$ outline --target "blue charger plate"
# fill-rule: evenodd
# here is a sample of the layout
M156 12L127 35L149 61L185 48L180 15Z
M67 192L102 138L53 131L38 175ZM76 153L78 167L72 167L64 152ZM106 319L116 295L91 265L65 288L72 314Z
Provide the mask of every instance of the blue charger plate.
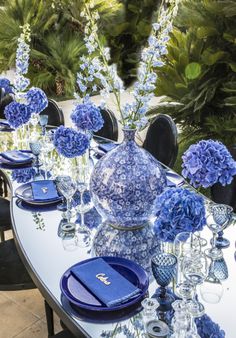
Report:
M140 305L141 300L144 298L147 292L149 284L149 280L148 276L146 272L141 266L134 262L124 258L116 257L101 257L114 269L118 272L124 277L137 287L141 289L141 293L136 297L131 299L124 303L111 307L107 307L99 300L81 283L75 278L73 276L70 271L72 267L69 268L63 275L60 282L60 286L62 294L68 299L71 304L77 308L91 311L106 312L110 312L119 311L125 309L130 308L136 305ZM86 262L91 261L97 259L97 257L80 262L74 265L73 267L81 265Z
M61 196L57 196L59 197L49 199L41 200L34 199L32 192L31 183L32 182L28 182L18 187L15 192L15 195L26 203L34 205L44 205L53 204L62 200L62 198Z

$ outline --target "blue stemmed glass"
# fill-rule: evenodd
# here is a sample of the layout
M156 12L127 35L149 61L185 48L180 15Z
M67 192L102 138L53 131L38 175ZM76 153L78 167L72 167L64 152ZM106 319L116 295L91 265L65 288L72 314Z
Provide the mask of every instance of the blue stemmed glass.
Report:
M39 122L42 129L42 136L44 136L46 132L46 127L48 123L48 115L39 115Z
M233 208L230 206L223 204L215 204L210 207L211 211L214 221L218 224L224 227L224 229L228 227L230 223L233 213ZM230 241L227 239L223 237L223 230L219 232L218 231L218 236L215 243L217 248L226 248L230 245Z
M36 142L29 142L30 148L32 152L35 157L35 164L34 164L36 169L36 173L34 178L37 179L43 179L43 177L40 173L40 169L39 168L40 166L39 157L41 150L42 146L40 142L38 141L34 141Z
M172 279L176 276L177 268L177 257L171 253L167 253L159 252L152 257L151 262L152 272L156 281L160 287L159 292L156 292L153 297L157 299L160 305L158 309L162 311L167 311L171 309L171 304L175 299L171 294L167 293L166 287L168 286Z

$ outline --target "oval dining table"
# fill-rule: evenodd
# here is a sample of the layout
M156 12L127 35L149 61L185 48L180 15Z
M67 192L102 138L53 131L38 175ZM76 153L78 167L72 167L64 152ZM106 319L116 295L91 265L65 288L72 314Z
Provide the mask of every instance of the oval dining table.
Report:
M21 201L14 195L14 191L18 184L13 181L13 195L11 202L11 214L14 237L19 254L29 273L35 284L46 301L59 317L70 331L77 337L89 337L96 338L101 336L104 331L112 331L119 325L130 325L130 318L123 319L119 321L115 317L111 322L107 321L106 315L99 314L99 316L95 313L92 319L77 313L61 293L60 284L61 277L68 268L75 264L91 257L91 251L89 247L83 248L78 247L76 251L68 251L64 250L61 237L59 235L59 227L61 219L61 212L55 208L47 208L40 211L31 207L26 208L22 207ZM236 338L234 318L236 308L236 272L235 251L236 229L232 224L225 232L226 237L230 240L230 247L223 250L224 256L228 269L228 278L222 282L224 293L219 303L213 304L207 303L202 300L200 292L198 292L200 301L204 304L206 312L214 322L218 323L225 332L227 338ZM150 298L154 294L158 284L151 277L149 288L149 294ZM203 232L203 237L208 239L208 246L212 234L206 225ZM121 329L118 335L114 334L114 337L126 337ZM138 338L141 332L136 332ZM186 183L185 186L191 188Z

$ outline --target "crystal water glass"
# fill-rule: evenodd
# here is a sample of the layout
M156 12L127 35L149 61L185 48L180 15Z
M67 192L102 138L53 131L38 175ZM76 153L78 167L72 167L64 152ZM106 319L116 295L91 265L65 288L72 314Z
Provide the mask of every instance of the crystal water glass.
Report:
M71 207L72 198L76 190L76 184L70 176L58 176L55 181L58 191L65 197L67 206L67 213L66 211L67 222L71 224L71 220L72 212L71 213L72 205Z
M204 312L204 306L197 300L196 299L196 287L204 282L208 274L208 265L207 260L204 254L198 254L198 255L191 257L186 257L183 262L183 272L186 279L188 281L193 285L194 289L193 297L191 301L188 302L189 311L190 311L193 317L197 317L201 316Z
M72 223L69 223L62 225L61 229L62 233L62 235L61 233L63 247L65 251L76 251L74 250L78 249L78 239L76 234L75 225L71 224Z
M156 311L159 305L158 301L154 298L146 298L141 302L142 308L143 306L142 317L144 325L151 320L156 319L157 317L157 311Z
M166 288L174 277L176 276L177 266L177 257L170 253L157 252L151 259L151 264L152 272L157 283L160 287L159 293L156 293L154 297L157 299L160 305L158 309L164 311L171 309L171 304L174 300L174 297L172 295L168 294Z

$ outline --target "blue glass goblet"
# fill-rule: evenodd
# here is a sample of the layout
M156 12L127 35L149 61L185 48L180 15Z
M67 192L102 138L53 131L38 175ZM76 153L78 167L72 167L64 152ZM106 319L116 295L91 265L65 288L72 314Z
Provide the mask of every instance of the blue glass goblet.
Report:
M215 204L211 206L211 210L213 218L215 222L223 227L224 229L228 227L230 223L233 213L233 208L230 206L223 204ZM217 248L227 248L230 244L229 240L223 237L223 230L219 232L218 231L218 236L215 243Z
M159 286L160 284L160 290L154 296L158 301L160 305L158 309L162 311L167 311L171 309L171 303L176 299L171 294L167 292L166 288L174 277L176 276L177 268L177 258L174 254L159 252L152 257L151 262L152 272L156 281Z
M42 146L40 142L38 141L34 141L36 142L29 142L30 148L32 152L35 157L35 164L34 164L36 169L36 173L34 178L37 179L43 179L43 177L40 173L39 167L40 167L39 157L41 150Z
M48 115L39 115L39 121L42 131L42 136L44 136L46 132L46 127L48 123Z

